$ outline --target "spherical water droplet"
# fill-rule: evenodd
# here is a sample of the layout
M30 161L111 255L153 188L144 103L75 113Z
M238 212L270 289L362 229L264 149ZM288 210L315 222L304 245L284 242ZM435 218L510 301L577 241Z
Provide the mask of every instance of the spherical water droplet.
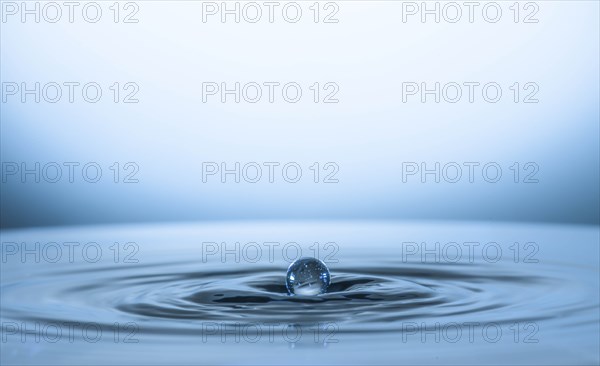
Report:
M292 263L287 270L286 282L286 286L290 295L316 295L325 293L330 283L330 274L326 265L321 261L315 258L300 258Z

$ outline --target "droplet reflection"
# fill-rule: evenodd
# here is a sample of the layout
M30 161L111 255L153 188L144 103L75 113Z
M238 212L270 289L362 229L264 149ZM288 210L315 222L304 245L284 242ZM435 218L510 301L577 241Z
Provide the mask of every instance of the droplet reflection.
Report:
M321 261L315 258L300 258L292 263L287 270L286 283L287 290L290 295L299 295L312 296L325 293L330 283L330 274L326 265Z

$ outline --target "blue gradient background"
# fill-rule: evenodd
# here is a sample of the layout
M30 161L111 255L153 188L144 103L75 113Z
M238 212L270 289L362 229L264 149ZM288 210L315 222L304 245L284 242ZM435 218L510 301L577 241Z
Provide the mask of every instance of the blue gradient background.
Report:
M98 104L88 104L79 99L74 103L21 103L16 96L1 104L1 162L81 162L98 162L104 169L104 178L94 185L79 179L74 183L22 183L14 176L1 186L1 227L169 221L239 219L412 219L529 221L599 224L599 3L595 1L540 1L539 24L514 24L510 13L505 13L499 23L402 23L400 2L340 2L339 24L314 24L306 13L300 23L201 23L201 2L139 2L138 24L114 24L106 13L100 23L21 23L15 18L1 24L1 82L99 82L106 94ZM201 82L294 82L302 84L305 95L300 103L236 103L202 102ZM500 82L505 94L499 103L474 102L444 103L402 103L401 84L405 82ZM279 178L273 183L221 183L217 176L202 184L202 162L298 162L304 169L304 178L294 185ZM497 162L505 170L503 179L494 185L477 178L476 183L422 183L416 176L402 183L402 162ZM339 84L338 104L314 104L307 87L317 81ZM535 81L540 87L538 104L513 104L508 85ZM117 81L139 84L138 104L115 104L107 87ZM540 167L537 184L515 184L508 168L515 162L536 162ZM114 184L108 167L114 163L136 162L140 168L137 184ZM315 163L336 162L340 168L337 184L313 183L308 167Z

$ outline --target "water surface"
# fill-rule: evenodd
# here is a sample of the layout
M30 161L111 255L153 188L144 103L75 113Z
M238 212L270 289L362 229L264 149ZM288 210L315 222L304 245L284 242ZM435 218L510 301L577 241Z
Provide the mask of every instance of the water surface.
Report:
M236 223L138 225L12 230L2 231L2 363L19 364L165 364L170 363L255 364L599 364L599 256L597 227L548 225L398 222L240 222ZM300 256L315 256L326 262L332 274L328 292L319 296L288 296L284 276L290 261Z

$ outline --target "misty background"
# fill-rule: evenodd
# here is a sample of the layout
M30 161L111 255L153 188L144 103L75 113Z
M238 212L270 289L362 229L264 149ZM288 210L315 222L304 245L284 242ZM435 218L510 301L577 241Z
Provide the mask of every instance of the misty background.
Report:
M0 209L2 228L37 226L170 221L260 219L371 219L515 221L599 224L599 31L597 2L543 2L536 24L515 23L509 12L497 23L402 22L400 3L387 2L374 7L358 2L339 2L338 23L315 23L307 11L298 23L201 22L201 2L141 2L136 24L114 23L108 12L100 22L21 23L18 18L8 18L0 24L2 99L0 114L2 175ZM485 102L479 89L472 104L464 93L458 103L435 102L430 94L424 104L419 94L402 97L404 83L498 83L503 97L496 103ZM232 86L271 82L300 84L303 97L296 103L286 102L278 92L271 104L264 93L258 103L221 101L221 94L203 95L203 83ZM64 85L58 103L34 102L34 95L11 94L13 85L33 87L35 83ZM98 83L103 97L96 103L88 103L76 92L73 104L67 99L65 82ZM237 183L234 175L202 175L207 162L231 169L254 162L262 167L262 177L253 184L253 163ZM302 168L300 181L290 184L280 170L288 162ZM490 162L502 168L502 176L493 184L483 177L481 168ZM439 184L433 174L406 175L407 165L432 169L440 162ZM537 84L536 103L524 103L526 82ZM323 86L335 82L337 103L322 103L332 90ZM265 162L279 164L270 183ZM479 164L470 183L466 163ZM516 83L522 88L516 104L510 87ZM456 165L463 167L461 179L452 182ZM62 168L60 179L52 184L56 165ZM137 103L122 103L134 90ZM22 175L22 167L35 170L39 162L39 172ZM318 104L313 101L315 83L319 83ZM81 170L87 163L92 165L85 179ZM119 91L117 104L113 99L115 82ZM101 177L94 181L96 166L101 168ZM73 165L73 182L69 181L69 167ZM449 163L446 177L440 170Z

